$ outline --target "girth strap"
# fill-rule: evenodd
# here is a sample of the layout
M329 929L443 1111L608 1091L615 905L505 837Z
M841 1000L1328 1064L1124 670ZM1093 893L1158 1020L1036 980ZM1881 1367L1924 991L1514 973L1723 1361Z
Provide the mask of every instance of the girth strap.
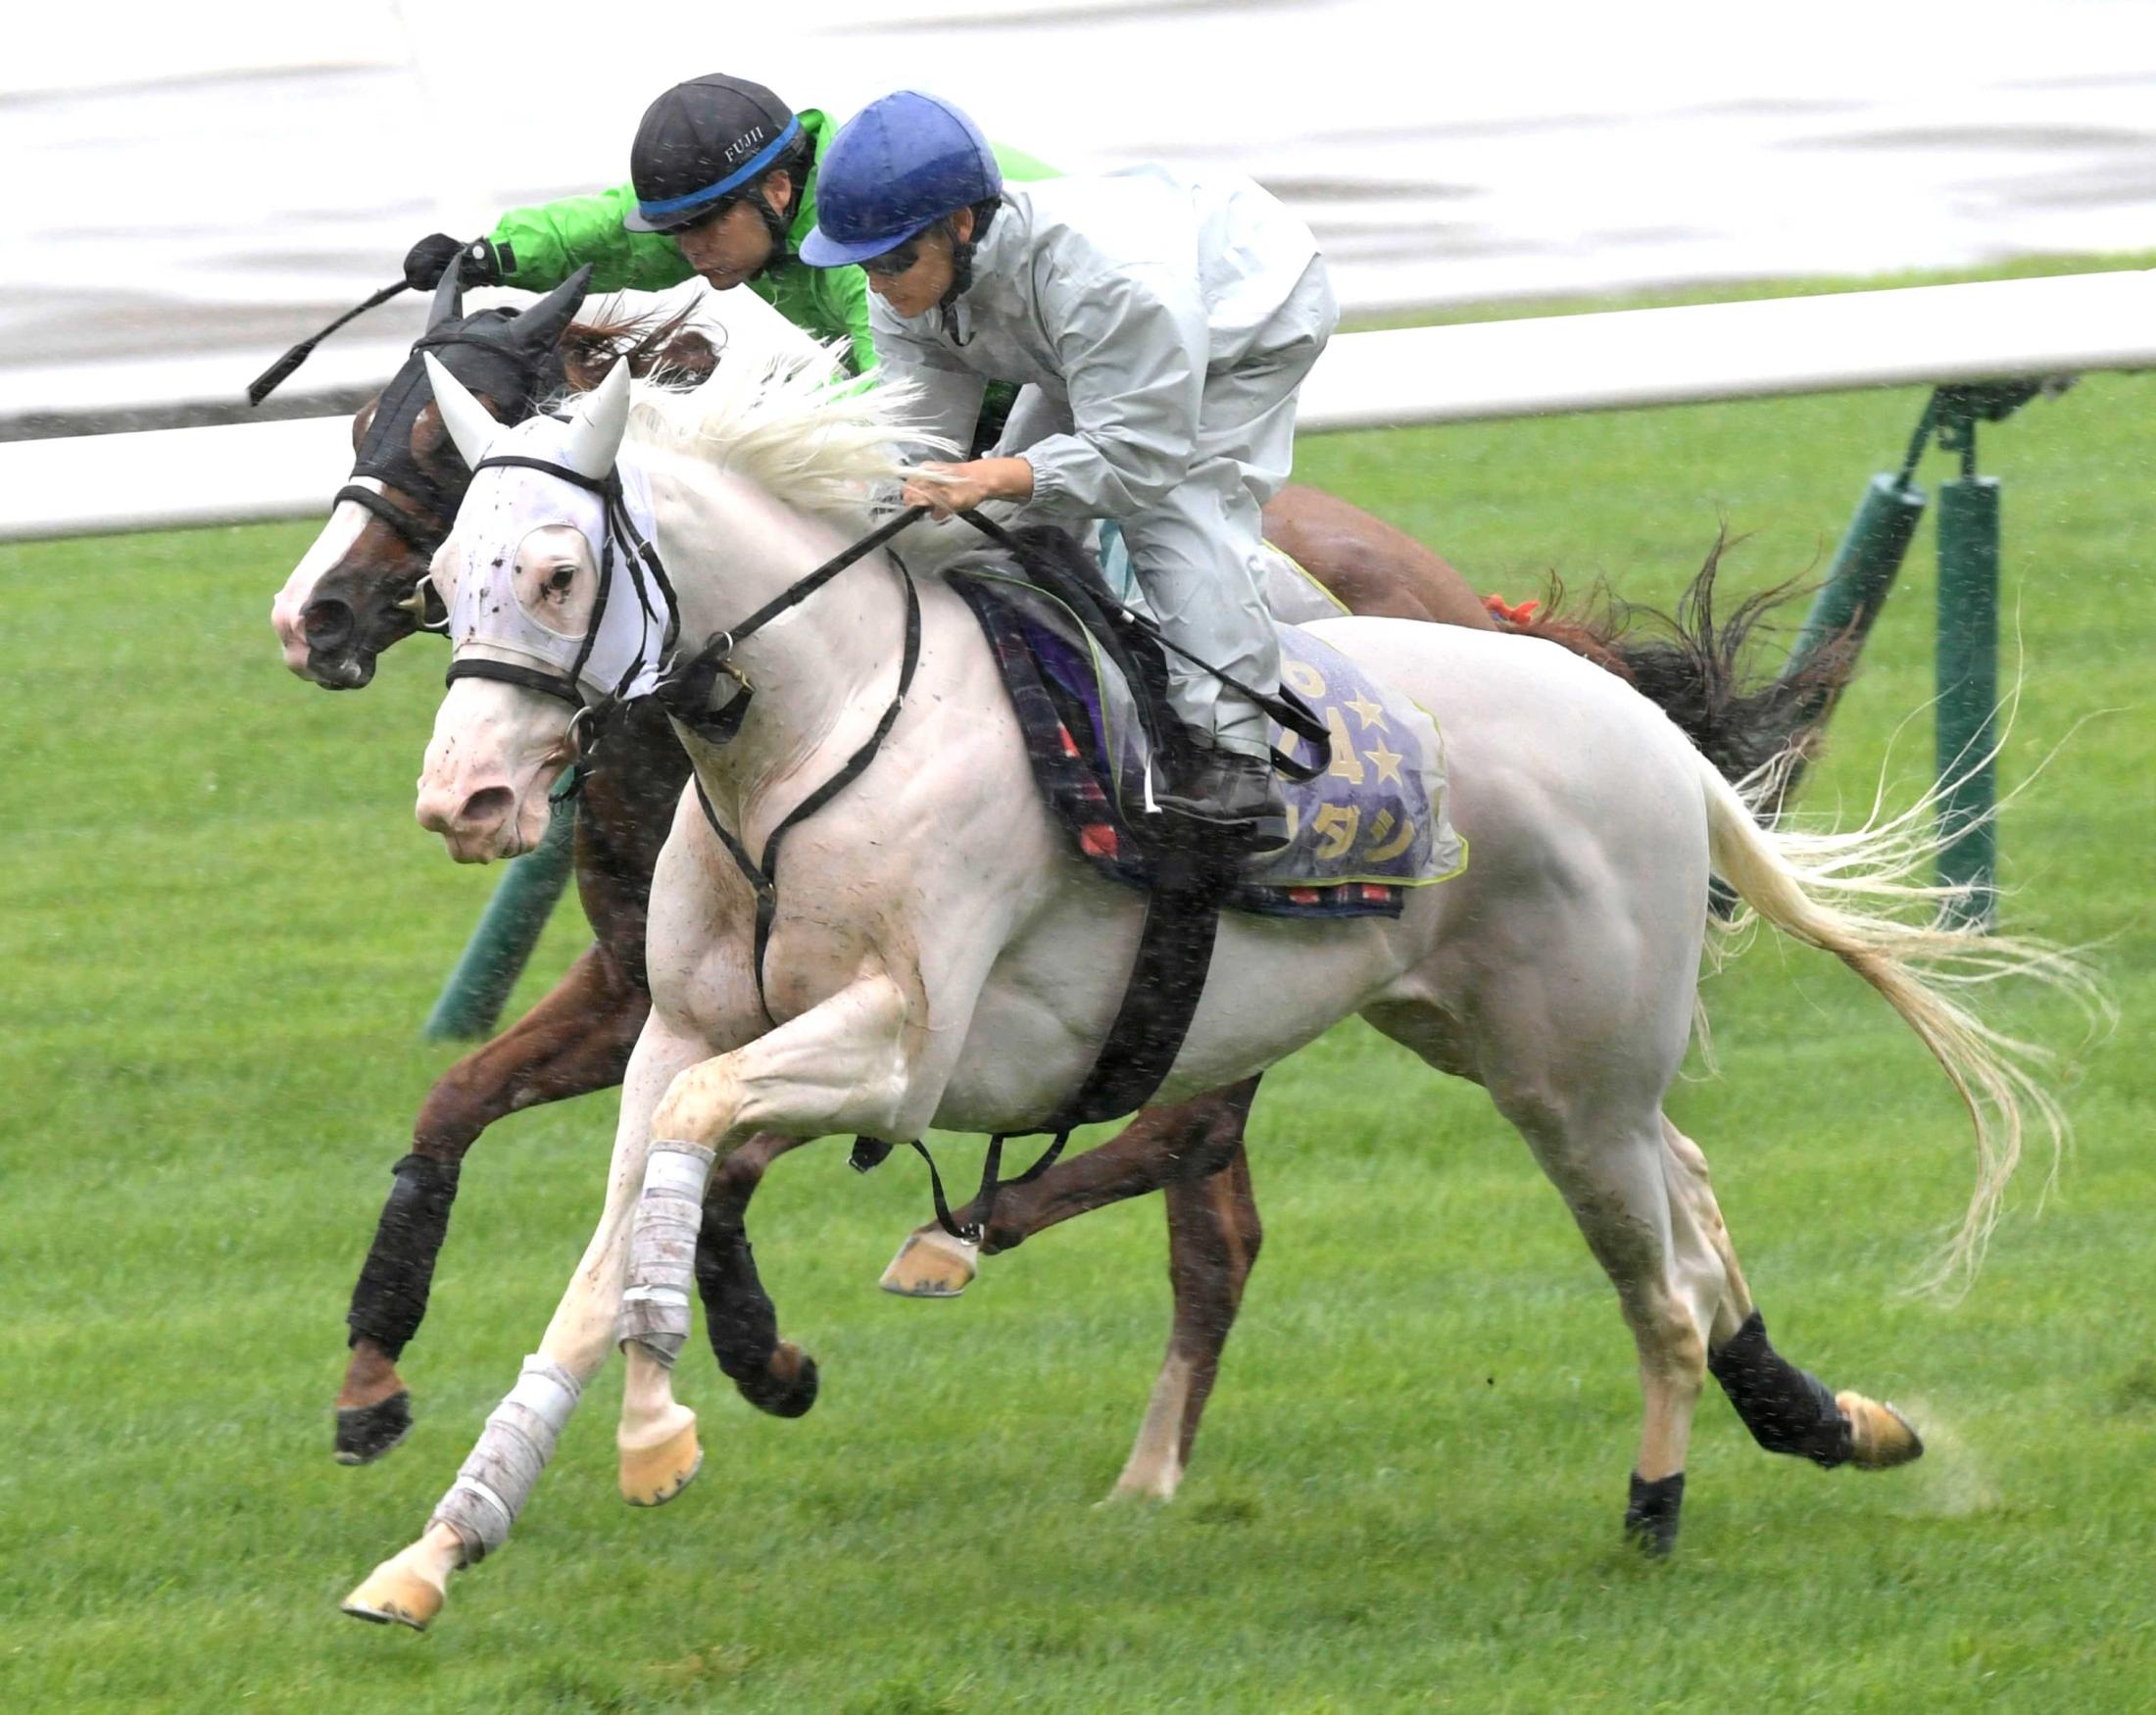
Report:
M980 1187L975 1200L980 1209L979 1218L960 1227L951 1210L936 1163L926 1146L917 1138L908 1142L926 1164L931 1175L932 1202L938 1223L947 1234L967 1244L979 1244L985 1238L1001 1189L1033 1183L1051 1167L1067 1147L1070 1130L1059 1131L1040 1157L1024 1172L1007 1180L1000 1177L1003 1147L1010 1134L993 1134L985 1154ZM880 1145L880 1140L857 1139L854 1165L862 1172L881 1162L880 1153L864 1161L865 1146ZM889 1146L881 1146L887 1154Z
M1206 984L1218 926L1219 903L1232 876L1204 853L1188 847L1171 850L1157 859L1137 953L1117 1012L1084 1080L1036 1130L1055 1134L1052 1145L1027 1172L1009 1181L998 1178L1005 1133L991 1138L977 1199L979 1218L961 1227L949 1210L934 1159L920 1139L907 1140L929 1166L937 1221L948 1234L965 1243L979 1243L992 1219L999 1190L1037 1179L1060 1155L1076 1126L1121 1115L1144 1105L1157 1090L1179 1054ZM863 1171L879 1163L883 1155L858 1140L853 1164Z

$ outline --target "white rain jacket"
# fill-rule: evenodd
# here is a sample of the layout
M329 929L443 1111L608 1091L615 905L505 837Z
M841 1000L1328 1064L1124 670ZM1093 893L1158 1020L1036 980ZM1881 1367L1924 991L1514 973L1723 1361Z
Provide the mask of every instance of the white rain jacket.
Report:
M961 447L971 444L987 380L1032 384L1065 410L1072 428L1019 448L1034 467L1035 494L1027 514L1066 522L1102 517L1128 519L1157 506L1186 475L1197 456L1206 380L1299 350L1314 358L1338 319L1329 289L1313 291L1305 277L1324 269L1314 239L1304 224L1255 182L1228 173L1196 184L1150 166L1118 173L1004 185L1001 207L975 255L972 285L955 304L956 339L946 333L940 311L904 318L872 295L871 319L883 376L910 380L925 389L928 424Z
M1124 173L1009 185L974 258L972 285L957 299L949 330L940 312L903 319L872 295L871 318L883 371L923 388L931 426L961 447L970 444L988 379L1025 384L998 454L1023 454L1034 469L1034 495L1017 516L1071 525L1107 517L1120 524L1146 603L1172 642L1261 693L1279 685L1280 646L1263 597L1262 508L1290 474L1297 390L1332 332L1338 315L1323 261L1305 226L1256 184L1234 174L1195 184L1151 167ZM1220 748L1264 757L1269 725L1257 706L1176 655L1168 659L1169 694L1179 718Z

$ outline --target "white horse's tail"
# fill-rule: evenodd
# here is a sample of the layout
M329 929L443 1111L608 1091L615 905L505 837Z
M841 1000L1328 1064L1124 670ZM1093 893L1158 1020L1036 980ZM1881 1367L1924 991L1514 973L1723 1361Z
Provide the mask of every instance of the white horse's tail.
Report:
M2050 1051L1985 1024L1967 994L1979 985L2024 975L2070 996L2091 1021L2108 1020L2115 1011L2091 971L2070 951L2044 942L1947 926L1944 910L1963 900L1965 891L1911 879L1932 869L1939 842L1935 832L1936 793L1899 815L1873 818L1845 833L1761 828L1743 798L1702 759L1698 772L1706 799L1712 868L1759 917L1802 942L1834 954L1881 993L1925 1043L1961 1095L1972 1117L1978 1152L1978 1180L1967 1213L1925 1279L1927 1287L1965 1286L1975 1275L2031 1125L2049 1135L2055 1170L2071 1128L2058 1102L2038 1074L2055 1059ZM1748 926L1747 912L1717 929L1734 934ZM1891 914L1913 907L1926 913L1922 922Z

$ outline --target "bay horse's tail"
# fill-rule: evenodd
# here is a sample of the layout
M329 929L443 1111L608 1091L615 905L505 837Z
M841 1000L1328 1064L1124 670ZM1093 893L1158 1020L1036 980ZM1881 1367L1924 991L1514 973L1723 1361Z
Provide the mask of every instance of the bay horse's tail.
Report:
M1936 1288L1973 1280L2031 1124L2050 1138L2054 1172L2070 1130L2066 1116L2039 1074L2055 1059L2049 1050L2003 1032L1981 1017L1974 992L2006 977L2029 977L2073 999L2093 1025L2114 1019L2115 1008L2092 972L2073 952L2049 943L1950 926L1943 912L1967 902L1967 890L1911 879L1932 869L1940 843L1935 830L1938 791L1897 816L1875 813L1859 828L1838 833L1762 827L1739 790L1703 761L1699 769L1708 811L1711 866L1751 910L1709 930L1719 938L1744 930L1753 914L1804 943L1832 953L1880 992L1926 1045L1964 1100L1975 1130L1979 1174L1970 1206L1923 1284ZM1921 922L1893 914L1897 911L1925 913Z
M1767 763L1793 751L1807 759L1815 749L1829 710L1855 670L1855 650L1833 642L1778 677L1755 672L1749 660L1759 626L1800 592L1789 582L1747 597L1726 620L1718 621L1713 601L1720 559L1729 543L1726 531L1720 534L1672 614L1623 600L1602 585L1569 608L1562 585L1553 578L1547 603L1525 619L1499 618L1506 629L1558 643L1632 683L1666 712L1729 782L1757 776ZM1785 769L1776 782L1792 781L1795 769Z

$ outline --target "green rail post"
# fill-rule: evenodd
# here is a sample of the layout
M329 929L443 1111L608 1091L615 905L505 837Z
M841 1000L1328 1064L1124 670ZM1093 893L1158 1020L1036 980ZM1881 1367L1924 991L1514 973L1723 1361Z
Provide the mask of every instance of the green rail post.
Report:
M1821 647L1845 636L1860 650L1902 564L1927 506L1926 494L1912 479L1936 421L1940 400L1936 394L1926 407L1899 473L1882 472L1872 476L1793 646L1785 675L1797 669Z
M510 862L422 1029L426 1040L480 1039L490 1035L564 887L572 867L575 808L570 769L553 792L548 829L539 847Z
M1947 915L1961 925L1988 929L1995 921L1996 801L1994 713L1998 699L1997 670L2001 492L1998 480L1976 473L1976 414L1965 410L1949 411L1941 424L1941 447L1961 455L1961 474L1939 486L1936 749L1939 794L1939 882L1966 891Z

